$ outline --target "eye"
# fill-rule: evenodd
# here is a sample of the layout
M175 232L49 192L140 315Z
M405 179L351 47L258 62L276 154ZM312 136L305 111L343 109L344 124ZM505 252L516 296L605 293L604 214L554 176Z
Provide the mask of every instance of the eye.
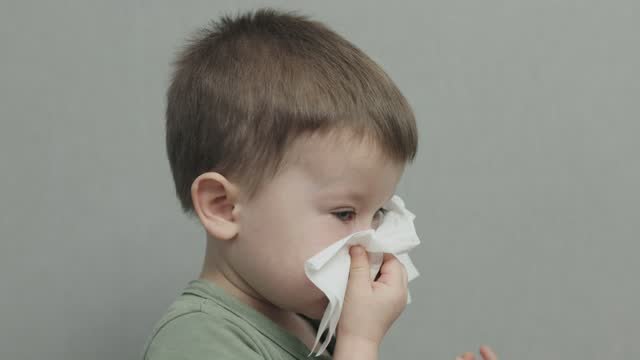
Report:
M331 213L335 216L340 220L345 222L353 220L353 219L355 216L355 212L351 210L345 210L343 211L342 211Z
M356 215L355 211L351 210L343 210L345 211L340 211L332 213L332 214L340 220L344 222L352 221ZM380 207L374 216L374 221L381 221L384 216L388 211L387 209L381 208Z

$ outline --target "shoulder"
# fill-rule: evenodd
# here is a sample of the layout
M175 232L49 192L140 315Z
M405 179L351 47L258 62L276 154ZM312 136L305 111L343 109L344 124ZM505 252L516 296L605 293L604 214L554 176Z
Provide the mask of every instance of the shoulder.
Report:
M262 359L255 342L243 328L226 317L215 313L205 312L195 308L187 311L169 312L160 322L148 342L144 357L145 360L194 359L249 359Z

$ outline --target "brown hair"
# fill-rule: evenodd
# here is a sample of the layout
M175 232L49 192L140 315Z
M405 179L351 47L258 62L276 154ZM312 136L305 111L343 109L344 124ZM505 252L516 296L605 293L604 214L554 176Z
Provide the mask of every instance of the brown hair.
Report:
M417 133L414 115L407 101L384 71L358 48L322 24L292 12L284 12L266 8L232 17L225 16L196 33L174 62L175 68L167 94L166 125L166 146L177 195L184 211L193 215L191 184L203 172L216 171L244 186L249 198L253 197L263 182L278 173L287 148L293 140L304 134L342 129L354 130L357 135L371 137L391 159L401 162L412 162L417 150Z

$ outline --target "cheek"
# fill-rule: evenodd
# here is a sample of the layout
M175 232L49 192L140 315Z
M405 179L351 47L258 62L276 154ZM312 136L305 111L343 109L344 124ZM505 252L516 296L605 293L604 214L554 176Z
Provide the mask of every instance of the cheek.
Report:
M306 289L315 290L319 290L311 281L305 274L304 278L304 282L303 282L305 290Z
M322 291L319 289L305 276L304 285L303 289L304 297L309 304L314 304L314 306L320 305L325 307L328 302L328 300Z
M336 218L332 214L320 216L314 223L314 230L312 234L313 239L311 243L316 247L318 251L336 242L353 233L353 228L350 223L345 223Z

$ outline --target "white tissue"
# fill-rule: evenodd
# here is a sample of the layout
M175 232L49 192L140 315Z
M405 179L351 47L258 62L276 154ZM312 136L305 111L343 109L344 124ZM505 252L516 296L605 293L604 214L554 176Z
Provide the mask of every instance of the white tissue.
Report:
M384 207L388 210L378 228L354 233L340 240L316 254L305 262L305 272L307 276L328 298L329 303L321 320L314 345L311 354L315 350L323 333L328 329L328 334L316 353L316 357L324 352L335 332L342 309L347 286L351 259L349 253L349 248L353 245L361 245L367 250L370 264L370 273L372 281L381 267L384 253L394 254L407 270L409 282L420 275L408 255L408 251L417 246L420 242L415 230L413 222L415 215L405 208L403 200L395 194ZM408 303L412 300L409 294Z

